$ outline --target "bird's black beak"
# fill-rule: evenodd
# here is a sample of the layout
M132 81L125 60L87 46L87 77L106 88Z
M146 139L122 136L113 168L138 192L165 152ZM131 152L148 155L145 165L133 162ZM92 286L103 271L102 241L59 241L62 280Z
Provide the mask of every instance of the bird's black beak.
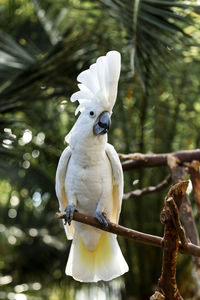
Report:
M105 111L101 113L97 119L94 125L93 130L93 131L95 135L101 135L107 133L110 128L111 122L110 116L109 112Z

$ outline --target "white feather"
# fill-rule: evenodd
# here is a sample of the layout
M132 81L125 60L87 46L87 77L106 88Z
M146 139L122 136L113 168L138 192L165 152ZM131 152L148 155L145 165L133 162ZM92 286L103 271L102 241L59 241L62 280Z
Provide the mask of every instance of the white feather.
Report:
M97 70L96 63L94 64L92 64L89 69L91 74L91 76L93 79L93 85L94 83L93 88L94 93L100 89L98 78L97 74Z
M78 86L81 91L88 91L86 92L90 91L89 92L91 91L83 84L79 83Z
M105 56L103 57L104 56L100 57L99 57L96 62L97 71L97 75L100 89L99 89L98 93L100 98L101 98L102 103L107 102L108 100L108 93L109 93L108 89L106 85L106 65L107 61Z
M79 91L75 93L71 96L71 101L73 102L79 99L79 103L80 102L83 100L91 99L89 100L91 101L94 97L94 96L90 91L84 90L85 91L81 90L83 91Z
M122 201L123 193L123 188L124 188L123 184L124 180L123 177L123 173L120 161L117 153L113 146L111 144L107 143L106 148L106 153L110 161L111 166L112 170L113 178L113 189L117 190L117 195L115 195L114 204L114 206L116 210L114 215L114 219L111 221L118 223L119 217L121 210Z
M59 201L59 208L62 213L63 213L67 205L66 198L65 184L65 180L67 168L68 163L72 153L70 147L67 147L63 152L59 160L59 161L56 173L56 184L55 188L57 197ZM64 221L63 222L64 227L68 240L73 239L74 229L73 222L71 226L70 227L67 223L65 226Z
M99 89L99 86L96 86L97 82L96 82L94 77L92 76L90 75L92 75L90 70L89 69L82 72L78 75L77 80L86 86L88 90L89 90L95 94L96 90Z
M121 57L119 53L120 52L114 51L108 53L108 66L107 64L108 72L109 72L107 80L109 88L110 93L109 94L109 101L112 107L114 106L116 99L117 95L117 91L118 85L115 83L118 82L120 74L121 62Z
M106 242L106 245L102 243L96 251L91 252L87 251L84 253L82 242L79 234L76 232L70 251L69 257L66 268L66 274L71 276L75 279L82 282L97 282L101 280L108 281L112 279L122 275L129 270L128 266L122 254L115 235L114 234L104 233L104 242Z
M74 93L71 97L72 102L78 100L81 105L76 111L76 114L82 110L90 105L91 101L95 104L101 105L102 111L107 110L111 112L116 100L117 95L118 83L120 73L121 63L121 57L119 52L115 51L111 51L106 54L106 56L102 56L97 59L96 63L91 65L90 68L80 73L77 79L81 84L78 85L80 90L85 92L87 92L83 94L79 92ZM82 99L86 100L83 103Z

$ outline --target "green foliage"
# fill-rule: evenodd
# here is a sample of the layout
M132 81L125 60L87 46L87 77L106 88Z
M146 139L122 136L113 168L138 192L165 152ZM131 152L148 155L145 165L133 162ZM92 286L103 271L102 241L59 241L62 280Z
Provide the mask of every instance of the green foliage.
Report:
M141 0L125 0L101 0L109 9L111 15L122 23L126 31L127 44L130 48L131 54L131 59L132 69L136 68L137 72L139 75L143 89L145 90L152 78L151 77L156 75L161 68L166 69L170 60L175 59L176 55L181 52L180 49L184 44L188 44L191 38L184 30L188 24L192 24L191 11L198 9L190 3L185 4L181 1L177 1Z
M58 207L54 189L54 180L57 163L60 155L65 146L64 138L75 121L74 112L76 107L69 102L69 97L76 89L76 78L79 72L85 69L99 56L112 49L119 50L122 54L122 70L120 79L118 99L114 110L109 140L119 152L166 152L200 147L200 128L199 113L200 109L199 84L200 51L198 46L200 35L196 29L199 25L199 17L192 1L185 3L181 1L125 1L115 0L111 1L47 0L40 1L0 0L1 31L0 36L0 204L0 276L5 284L1 286L0 298L5 299L21 292L29 299L78 299L83 288L81 284L77 283L65 276L64 271L70 244L66 239L62 226L54 217ZM107 299L126 299L134 296L138 299L148 299L160 274L161 250L137 245L126 240L120 239L121 246L131 270L121 279L109 283L83 286L87 299L94 299L94 293L105 292ZM161 193L124 201L120 223L125 226L156 235L162 235L163 228L159 221L159 214L162 207L166 190ZM159 183L168 172L167 168L158 168L125 173L125 191ZM184 271L191 274L192 265L190 260L182 259L179 264L178 277L183 287L187 275L181 276L183 267ZM191 296L197 286L193 277L194 284L183 291L187 297ZM130 60L130 49L137 73L133 76ZM144 95L141 85L141 81L146 90Z

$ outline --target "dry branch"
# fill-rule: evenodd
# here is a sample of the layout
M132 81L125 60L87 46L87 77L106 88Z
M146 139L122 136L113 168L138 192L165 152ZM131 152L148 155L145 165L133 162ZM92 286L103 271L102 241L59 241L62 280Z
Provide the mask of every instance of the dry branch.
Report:
M172 155L176 157L180 160L180 163L189 162L193 161L194 160L199 160L200 162L200 149L195 150L181 151L180 151L172 153L156 154L140 154L139 156L138 152L135 157L135 154L119 154L120 159L127 159L127 161L123 162L122 165L124 171L126 171L138 168L151 167L167 166L167 159L169 155Z
M106 228L97 221L94 217L88 216L85 215L77 212L74 212L73 220L86 224L93 226L102 230L110 232L126 238L128 238L135 241L136 242L151 246L158 247L162 248L162 241L163 241L162 237L152 235L133 230L108 221L108 228ZM200 257L200 247L197 246L189 242L187 248L184 248L179 242L179 252L183 254L187 254L196 256ZM65 219L66 215L65 213L61 213L57 212L56 214L56 218L59 219Z
M172 219L174 226L175 227L180 239L181 243L182 243L183 247L187 247L188 243L187 239L185 235L184 231L179 218L179 211L177 206L173 198L171 197L166 201L166 205L168 206Z
M164 295L166 300L183 300L183 299L179 292L176 281L176 266L177 262L179 245L178 238L178 233L174 224L173 219L170 213L169 204L174 202L178 210L180 207L188 185L188 181L182 181L172 187L169 191L167 196L165 200L165 205L163 211L163 216L166 215L165 221L163 246L162 273L159 282L159 286L161 290ZM179 216L174 216L175 218Z
M107 219L108 224L108 228L98 222L94 217L88 216L85 215L74 211L73 220L86 224L90 225L103 230L106 231L131 239L139 243L157 247L162 247L162 238L160 237L140 232L127 228L111 222ZM56 217L59 219L67 217L65 213L56 213Z
M168 175L162 182L155 186L151 186L141 189L137 189L123 195L123 199L127 199L137 197L148 194L160 191L165 188L169 186L172 181L171 176L172 175Z
M191 203L189 197L185 194L180 210L181 215L182 219L182 222L186 232L187 238L194 244L200 246L199 236L192 211ZM168 162L171 172L172 177L172 181L174 184L183 180L184 180L185 176L185 169L183 166L179 166L176 157L170 156L168 156ZM199 270L200 268L200 259L196 257L193 257L193 262L197 270Z
M125 154L119 153L118 155L120 159L133 160L144 161L148 161L148 160L144 154L140 153Z

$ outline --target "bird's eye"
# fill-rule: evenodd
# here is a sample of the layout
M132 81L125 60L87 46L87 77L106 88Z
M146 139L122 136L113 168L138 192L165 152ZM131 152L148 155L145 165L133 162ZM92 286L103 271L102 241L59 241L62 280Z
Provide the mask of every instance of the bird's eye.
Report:
M95 116L95 112L94 111L90 111L89 114L91 118L94 118Z

